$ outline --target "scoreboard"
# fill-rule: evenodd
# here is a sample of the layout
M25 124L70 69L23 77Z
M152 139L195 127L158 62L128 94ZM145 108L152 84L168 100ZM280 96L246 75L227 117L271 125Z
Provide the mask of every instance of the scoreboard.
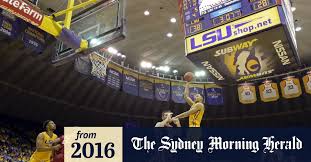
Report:
M179 5L183 7L180 11L182 11L182 18L185 31L185 47L186 57L198 67L209 72L216 82L241 82L258 78L274 75L297 69L300 65L300 59L297 50L297 45L295 36L294 23L290 2L289 0L184 0Z
M289 0L180 0L179 7L185 33L185 47L186 57L198 67L209 72L216 82L243 82L249 80L278 74L297 69L300 65L300 59L297 50L297 45L295 35L293 17Z
M185 35L187 37L201 32L224 24L240 18L266 9L280 4L280 0L183 0L182 7L182 15L184 23Z

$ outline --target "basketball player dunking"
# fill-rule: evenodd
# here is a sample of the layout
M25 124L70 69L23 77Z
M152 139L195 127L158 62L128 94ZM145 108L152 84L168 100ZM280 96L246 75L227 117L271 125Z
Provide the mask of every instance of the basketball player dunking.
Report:
M54 146L53 145L54 143L58 143L59 141L56 134L52 133L56 130L56 125L53 121L49 120L48 120L43 123L43 128L46 130L37 136L36 143L36 150L31 157L29 162L50 162L52 158L53 151L56 151L60 149L62 145L58 144Z
M191 107L189 110L176 116L172 118L173 121L177 119L181 119L184 118L189 117L189 127L200 127L201 121L203 117L205 109L203 102L203 98L200 94L196 94L194 97L194 102L189 96L189 86L190 82L187 82L185 86L184 97L186 101Z

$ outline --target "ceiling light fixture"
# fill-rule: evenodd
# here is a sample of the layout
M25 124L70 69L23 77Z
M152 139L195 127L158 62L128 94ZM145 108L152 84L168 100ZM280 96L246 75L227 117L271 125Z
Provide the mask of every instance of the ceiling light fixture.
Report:
M152 64L150 62L142 61L140 65L141 65L142 68L151 68L152 66Z
M159 70L165 72L166 73L170 71L170 67L166 66L161 66L160 65Z
M150 13L147 9L145 12L144 10L144 15L147 16L151 15L150 14Z
M295 31L298 32L302 30L302 27L300 22L297 18L295 21Z
M202 77L206 75L205 71L197 71L196 73L195 71L195 76L198 77Z
M118 50L114 49L116 48L110 47L109 46L108 51L109 53L114 54L118 54Z
M298 32L302 30L302 27L301 26L297 26L295 29L296 32Z
M172 33L167 33L167 37L171 38L173 35Z
M176 23L177 19L176 21L176 17L175 19L174 17L170 19L171 24L172 23Z

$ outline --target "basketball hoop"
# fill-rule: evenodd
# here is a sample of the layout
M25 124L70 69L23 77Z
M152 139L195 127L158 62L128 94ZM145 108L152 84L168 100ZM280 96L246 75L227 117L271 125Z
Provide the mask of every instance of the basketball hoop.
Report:
M106 57L105 57L101 55L97 52L91 52L93 53L89 54L89 57L92 65L91 72L92 75L101 79L104 79L106 75L106 70L108 65L111 60L113 55L107 52L105 53L106 55Z
M101 49L119 41L125 38L126 33L125 22L125 4L124 0L102 0L97 3L85 9L78 12L76 16L72 20L70 30L77 34L80 37L88 41L88 48L84 50L76 49L72 48L72 47L80 45L77 40L66 40L68 43L67 44L63 42L59 41L57 45L57 52L53 56L52 61L53 65L58 66L62 65L74 60L82 55L88 55L94 51L97 51L97 53L101 54ZM73 34L68 31L66 31L62 34L71 36ZM64 12L59 12L58 15L62 14ZM105 57L108 59L110 57Z

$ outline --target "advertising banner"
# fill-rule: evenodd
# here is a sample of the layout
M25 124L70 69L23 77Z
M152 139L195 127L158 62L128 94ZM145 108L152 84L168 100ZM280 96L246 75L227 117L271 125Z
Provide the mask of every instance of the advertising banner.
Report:
M110 62L108 65L107 72L107 79L106 84L110 87L115 89L118 90L121 88L122 78L122 70L123 70L121 66L119 65L113 64L115 63Z
M20 33L21 28L24 26L23 22L7 11L3 10L0 10L0 33L3 33L5 35L9 36L9 37L14 39L17 38Z
M138 96L138 74L132 71L128 70L125 70L124 68L123 73L123 91L129 94L133 95Z
M261 99L264 102L268 102L277 101L279 98L279 93L278 89L277 84L270 81L267 81L263 82L259 87L259 91Z
M306 93L311 94L311 72L307 72L309 73L302 78Z
M243 84L238 87L238 91L239 99L240 103L245 104L251 104L256 102L257 101L256 92L255 86L247 84Z
M34 25L38 26L42 23L44 16L39 10L32 6L28 0L0 0L0 8L10 11L10 12L15 14L18 17Z
M299 97L302 93L302 92L299 79L292 77L286 77L288 78L284 78L284 80L280 82L281 92L282 92L282 96L287 99Z
M204 84L190 84L189 87L190 94L190 98L194 101L195 100L195 96L196 94L200 94L203 98L203 103L205 103L205 97L204 88Z
M170 99L170 81L167 80L155 79L155 98L160 101L169 101Z
M234 41L230 43L203 51L195 54L188 55L188 58L198 66L205 69L218 81L243 81L284 72L298 67L298 63L288 41L284 28L280 26L265 32Z
M171 82L171 95L172 95L171 97L173 102L178 103L185 103L184 96L184 92L185 86L184 88L185 82Z
M220 87L214 84L205 84L206 101L206 102L208 105L212 105L217 106L222 105L224 104L223 89Z
M154 98L154 87L153 89L154 78L148 77L150 76L143 75L139 75L139 96L143 98L152 99Z
M46 41L47 33L36 27L30 24L27 24L27 26L24 31L23 36L23 40L26 47L33 49L38 53L43 52L44 48L46 45Z
M276 26L281 24L281 20L279 14L278 7L274 7L255 14L238 20L222 26L212 29L190 37L186 38L185 42L186 48L186 53L187 55L207 48L211 48L217 45L248 35Z

